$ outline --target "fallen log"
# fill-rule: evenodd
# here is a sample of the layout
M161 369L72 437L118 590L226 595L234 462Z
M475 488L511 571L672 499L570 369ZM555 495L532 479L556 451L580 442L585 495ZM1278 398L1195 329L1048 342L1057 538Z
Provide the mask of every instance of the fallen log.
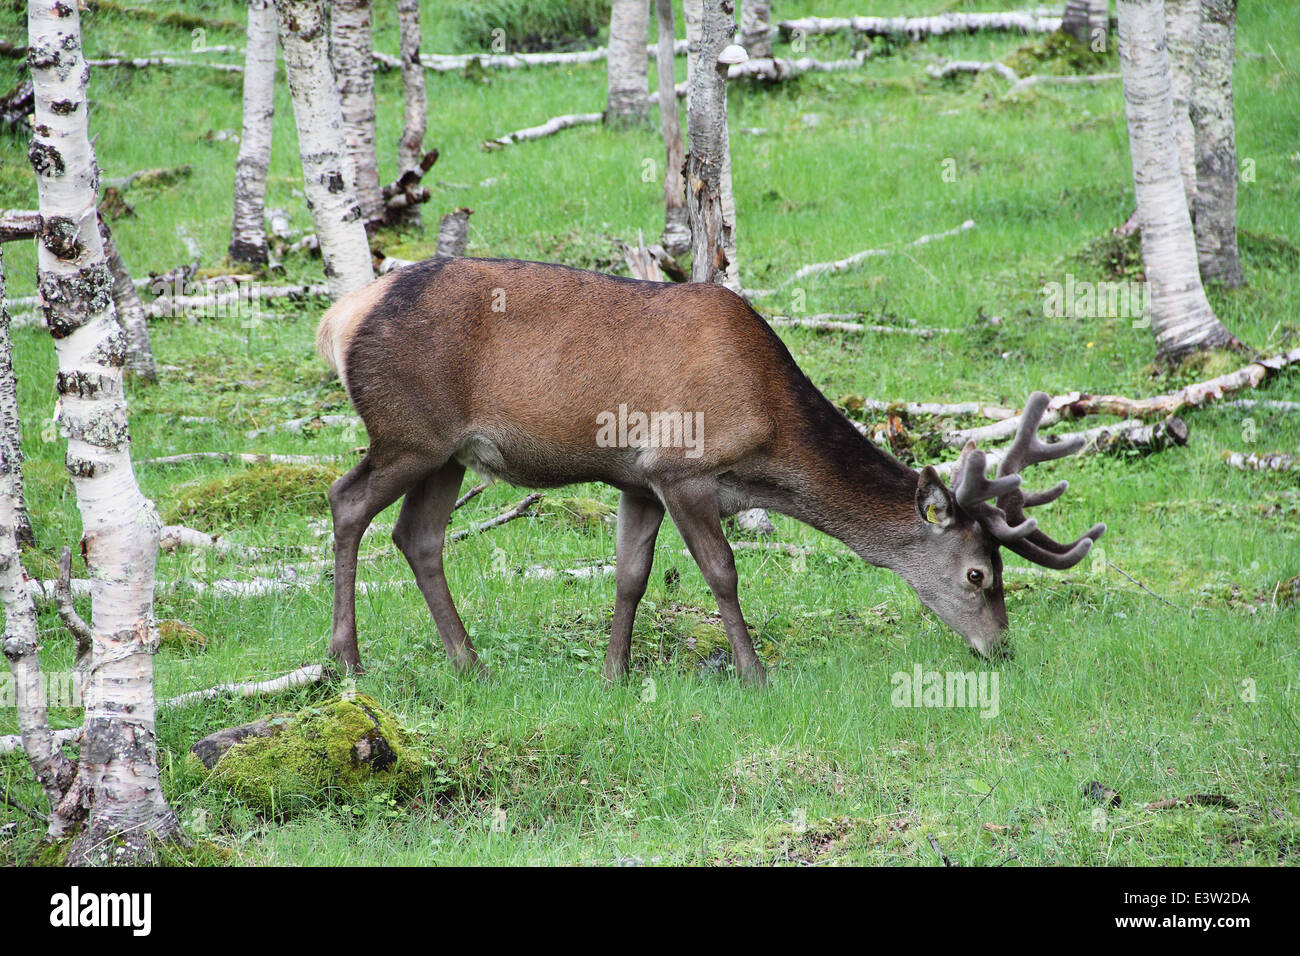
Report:
M599 112L594 113L570 114L554 117L539 125L518 130L484 142L481 147L485 151L494 151L519 142L541 139L573 126L599 124L602 120L603 114Z
M86 60L88 66L106 68L125 68L138 70L159 67L201 67L229 73L243 73L244 69L243 65L210 61L185 59L169 56L150 56L137 58L119 57Z
M1300 455L1274 453L1258 454L1254 453L1226 452L1223 458L1224 462L1231 467L1248 471L1300 471Z
M280 431L301 432L308 426L331 427L349 427L362 425L360 417L355 415L331 414L327 415L306 416L245 432L245 438L254 439L263 435Z
M1018 79L1013 84L1002 96L1009 97L1022 90L1039 85L1096 85L1107 82L1121 79L1121 73L1101 73L1099 74L1048 75L1035 75Z
M474 65L484 69L512 69L545 66L576 65L599 62L607 59L608 51L604 46L590 50L554 53L550 52L505 54L420 54L420 62L426 69L438 72L462 71ZM387 70L401 68L400 58L391 54L375 51L373 55L375 63ZM674 55L684 55L687 51L687 40L677 40L674 44ZM657 58L657 44L651 44L646 48L650 58Z
M222 684L202 690L187 692L162 701L159 705L165 708L179 707L199 701L223 697L242 697L265 696L319 683L329 678L329 671L321 665L308 665L274 679L264 681Z
M460 207L442 216L440 221L435 251L436 256L464 256L468 245L469 220L474 211L466 207Z
M926 71L931 78L944 79L958 74L971 73L996 72L1015 85L1020 79L1019 75L1012 69L997 61L971 61L957 60L929 66Z
M840 260L812 264L801 267L789 278L784 281L783 285L814 275L846 272L858 264L870 258L896 254L898 250L893 248L866 249ZM922 236L906 244L905 248L916 248L934 241L958 235L974 228L976 223L972 220L967 220L958 226L940 233Z
M804 317L797 317L778 315L767 317L768 323L775 327L786 327L810 329L816 331L830 331L856 333L902 334L928 339L935 335L951 333L955 330L943 328L918 328L898 326L889 326L865 324L854 320L862 316L859 312L845 314L821 314Z
M288 464L292 465L313 464L336 460L341 456L329 455L301 455L253 453L201 452L191 452L174 455L143 459L138 463L149 465L176 465L208 460L226 463L236 462L244 464Z
M905 37L916 40L958 33L973 33L981 31L1016 32L1031 34L1052 33L1061 27L1061 16L1040 16L1033 13L1018 12L970 13L953 12L934 16L912 17L901 16L895 17L862 16L844 17L808 17L781 21L776 25L783 38L788 39L796 33L806 36L849 31L872 37Z
M39 232L40 224L40 212L33 210L8 210L0 214L0 242L4 242L34 239Z

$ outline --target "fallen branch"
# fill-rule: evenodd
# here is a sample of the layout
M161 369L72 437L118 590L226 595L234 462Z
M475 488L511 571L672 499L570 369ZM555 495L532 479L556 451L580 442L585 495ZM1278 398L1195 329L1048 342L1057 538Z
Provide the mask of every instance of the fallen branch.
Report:
M1223 459L1228 466L1247 471L1300 471L1300 455L1273 453L1258 455L1254 453L1226 452Z
M1032 33L1052 33L1061 27L1061 16L1040 16L1026 12L964 13L955 12L925 17L887 17L865 16L841 17L808 17L782 21L777 24L782 36L788 39L794 34L808 35L852 31L864 36L904 36L914 40L965 32L994 31Z
M1260 408L1269 410L1285 412L1300 412L1300 402L1268 400L1239 399L1224 403L1225 406L1246 409Z
M40 212L33 210L9 210L0 215L0 242L34 239L38 233L40 226Z
M359 427L362 423L358 415L329 414L316 416L306 416L245 432L245 438L254 439L266 434L283 431L294 432L301 432L309 426L320 427Z
M244 464L279 464L304 465L336 460L341 456L331 455L304 455L210 452L193 452L141 460L140 464L155 465L176 465L205 460L219 461L224 463L237 462Z
M1231 810L1238 809L1238 803L1225 795L1206 793L1194 793L1186 796L1147 803L1144 808L1149 811L1156 811L1194 805L1219 807Z
M1044 436L1049 443L1071 437L1082 436L1085 442L1078 455L1134 449L1153 453L1175 445L1185 445L1190 433L1184 421L1175 416L1164 422L1148 425L1134 419L1127 420L1111 425L1105 425L1074 433ZM1008 448L984 449L990 467L1000 464L1007 454ZM958 460L935 465L935 470L942 476L951 477L957 469ZM866 434L865 426L859 429Z
M160 551L173 552L182 548L193 549L211 550L223 555L233 555L239 557L248 557L256 553L256 549L250 549L220 537L181 525L171 525L162 527L159 543Z
M898 250L890 248L864 250L840 260L811 264L802 267L782 284L800 280L812 275L845 272L869 258L896 254ZM937 240L958 235L975 227L974 220L967 220L960 225L944 232L930 235L924 235L908 243L905 248L916 248Z
M767 318L768 323L775 327L791 327L822 331L913 335L927 340L937 334L952 333L951 329L918 328L894 326L870 325L851 320L858 317L860 313L822 314L805 317L796 317L776 315Z
M473 64L485 69L511 69L541 66L575 65L599 62L607 59L608 51L604 46L591 50L555 53L548 52L508 54L422 54L419 59L422 66L436 72L462 71ZM400 69L401 63L399 57L376 50L373 55L376 63L385 69ZM687 51L687 40L677 40L674 45L674 54L683 56ZM651 58L657 58L657 43L646 47Z
M458 510L471 500L476 497L488 488L488 483L480 483L470 489L455 502L452 511Z
M1009 97L1021 90L1040 85L1096 85L1121 78L1121 73L1102 73L1100 74L1053 75L1036 75L1018 79L1002 96Z
M740 64L733 64L728 67L728 80L754 79L775 82L791 79L810 72L841 72L859 69L868 57L867 51L863 51L853 58L830 61L821 61L806 57L797 59L777 58L764 58L752 59Z
M958 60L929 66L926 71L931 78L942 79L947 78L957 74L970 73L996 72L1015 85L1020 79L1019 75L1012 69L997 61L971 61Z
M264 696L319 683L329 678L329 672L321 665L306 666L277 678L266 681L222 684L203 690L188 692L161 702L160 706L166 708L182 706L198 701L227 696L234 697Z
M403 221L404 211L410 207L428 202L432 195L431 191L420 183L423 178L433 166L439 157L439 150L433 149L424 153L418 167L406 170L392 183L381 188L381 195L385 205L383 223L387 225L397 225Z
M85 60L91 67L141 69L156 67L202 67L224 72L241 74L245 71L243 65L209 61L184 59L168 56L151 56L134 58L119 57Z
M574 126L599 124L602 120L602 113L569 114L554 117L542 124L508 133L498 138L485 141L481 147L484 151L498 150L519 142L541 139Z
M51 734L56 745L73 744L79 742L82 731L81 727L53 730ZM22 746L21 734L0 736L0 754L21 750Z
M526 515L530 507L545 496L541 493L531 493L510 509L495 517L477 525L455 531L447 536L447 542L458 541L498 526Z

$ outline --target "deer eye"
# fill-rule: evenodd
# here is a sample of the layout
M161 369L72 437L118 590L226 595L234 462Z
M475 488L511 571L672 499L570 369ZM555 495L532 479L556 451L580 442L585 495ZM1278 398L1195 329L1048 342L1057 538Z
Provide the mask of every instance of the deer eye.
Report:
M977 569L969 569L967 573L967 578L973 585L977 587L981 586L984 578L983 573Z

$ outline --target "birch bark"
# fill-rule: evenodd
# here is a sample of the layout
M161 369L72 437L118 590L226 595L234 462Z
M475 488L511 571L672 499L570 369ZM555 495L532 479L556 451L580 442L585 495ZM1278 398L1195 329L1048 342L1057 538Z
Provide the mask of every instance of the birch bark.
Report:
M741 11L741 44L752 59L772 58L773 52L771 37L771 0L742 0Z
M656 17L658 26L658 53L657 57L658 89L661 128L666 150L666 161L664 185L665 207L665 225L660 241L667 252L674 256L683 255L690 247L690 230L687 218L683 174L684 149L677 106L673 62L673 52L675 40L672 0L655 0Z
M132 466L122 366L126 359L126 338L114 314L111 277L97 224L96 200L98 173L87 127L87 65L83 59L78 8L61 0L31 0L28 5L29 61L35 93L35 122L29 157L36 173L41 223L38 251L39 283L45 317L55 341L60 420L68 441L66 461L82 521L81 551L90 572L92 603L92 656L89 677L83 689L84 729L76 777L51 816L50 835L58 837L85 820L69 850L69 862L136 862L154 857L153 839L181 839L179 825L162 792L157 763L151 632L155 568L160 524L156 511L137 486Z
M1165 0L1165 17L1175 133L1177 141L1180 171L1183 178L1187 207L1192 211L1197 188L1195 148L1195 136L1190 116L1190 103L1192 83L1192 70L1199 24L1201 0Z
M248 17L243 88L242 132L235 174L232 233L228 253L233 261L261 265L269 262L265 226L265 194L272 144L274 84L276 49L276 16L272 0L248 0Z
M1120 53L1134 183L1146 278L1150 286L1149 318L1157 343L1157 357L1173 361L1195 351L1228 345L1233 340L1208 303L1200 279L1196 257L1196 242L1186 201L1175 136L1172 94L1166 42L1164 12L1161 0L1118 0Z
M3 265L3 246L0 244L0 469L12 482L12 487L7 493L11 495L13 503L13 528L17 544L34 544L35 538L24 500L21 465L22 460L21 441L21 428L17 404L16 379L12 367L12 344L10 336L10 320L5 299L5 285Z
M334 299L373 280L373 272L362 212L349 185L342 114L328 57L323 0L275 0L279 33L295 115L304 175L304 189L320 245L326 279Z
M397 7L399 21L400 53L404 98L404 127L398 146L399 175L407 173L421 173L424 154L424 141L427 130L427 100L424 71L419 58L421 38L418 0L398 0ZM418 227L422 225L421 205L409 202L399 213L402 224Z
M1237 163L1234 126L1233 71L1236 0L1203 0L1202 15L1194 59L1191 111L1195 135L1197 190L1194 209L1198 257L1202 281L1220 280L1230 287L1240 286L1244 280L1237 247L1236 226Z
M608 94L604 118L606 125L621 126L642 124L648 120L649 89L648 84L648 53L649 9L648 0L613 0L607 61Z
M385 208L379 180L377 161L373 50L370 0L332 0L330 7L330 51L343 119L343 129L351 174L350 182L367 229L383 222Z

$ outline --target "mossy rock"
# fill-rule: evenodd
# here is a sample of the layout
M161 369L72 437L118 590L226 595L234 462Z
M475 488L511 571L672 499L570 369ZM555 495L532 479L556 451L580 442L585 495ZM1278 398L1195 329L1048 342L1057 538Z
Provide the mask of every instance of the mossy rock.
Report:
M1105 52L1095 52L1090 43L1079 40L1060 29L1032 43L1021 46L1002 61L1020 76L1048 73L1055 74L1080 74L1104 72L1114 64L1114 43L1108 40Z
M413 735L369 696L354 693L305 708L286 720L275 735L247 738L230 747L215 764L210 778L249 806L262 811L284 813L308 809L336 799L360 801L382 788L386 792L410 792L418 788L425 761Z
M292 465L286 464L257 464L226 475L187 482L177 487L171 500L165 505L163 518L166 524L184 524L208 532L220 531L252 520L263 521L268 512L314 516L328 513L328 487L342 473L339 468L323 464Z
M594 533L604 527L613 527L616 519L616 508L597 499L586 497L573 497L549 500L543 513L558 518L560 522L573 529L582 533Z

